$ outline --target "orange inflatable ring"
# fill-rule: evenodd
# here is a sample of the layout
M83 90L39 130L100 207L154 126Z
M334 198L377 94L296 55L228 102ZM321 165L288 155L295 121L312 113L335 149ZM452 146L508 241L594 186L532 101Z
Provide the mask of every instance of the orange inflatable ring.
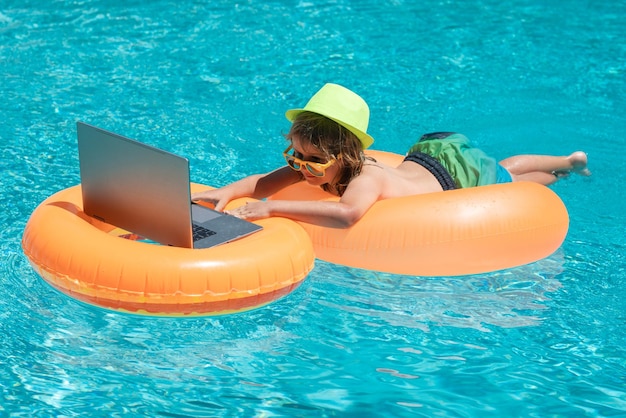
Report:
M80 185L58 192L40 204L32 214L25 228L22 244L25 253L36 272L55 288L81 301L107 308L140 314L181 316L222 314L252 309L276 300L294 290L313 267L314 253L308 236L297 223L283 218L274 218L257 221L264 229L247 237L213 248L197 250L163 246L120 238L119 229L87 216L82 210L82 198ZM232 206L241 205L244 199L232 202ZM202 186L192 184L192 191Z
M489 272L523 265L547 257L559 248L566 236L569 223L568 213L561 199L547 187L534 183L517 182L454 190L379 201L352 227L345 229L336 229L301 223L311 238L317 258L337 264L391 273L427 276L453 276ZM271 199L298 200L328 200L337 198L301 181L272 196ZM379 151L367 152L379 161L396 166L403 160L403 156Z

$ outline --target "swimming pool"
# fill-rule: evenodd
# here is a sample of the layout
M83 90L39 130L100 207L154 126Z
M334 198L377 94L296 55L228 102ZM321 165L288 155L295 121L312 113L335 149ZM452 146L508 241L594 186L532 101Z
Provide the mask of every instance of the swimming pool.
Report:
M614 416L626 414L626 282L624 198L618 189L626 180L621 152L625 144L626 32L623 26L626 4L524 0L456 2L444 1L220 1L208 3L188 1L124 2L87 0L79 2L22 2L0 8L0 61L2 180L0 326L0 416L396 416ZM79 182L74 122L80 119L189 157L194 181L220 186L247 174L271 169L281 164L286 109L303 104L326 81L341 83L360 93L371 105L374 148L403 153L419 134L439 130L461 131L486 151L501 158L518 153L568 153L580 148L588 151L593 177L568 179L553 187L570 209L570 234L558 253L531 265L486 275L432 278L387 275L319 262L296 292L262 309L231 316L188 319L145 318L115 313L84 305L56 292L32 272L19 246L24 225L35 206L51 193Z

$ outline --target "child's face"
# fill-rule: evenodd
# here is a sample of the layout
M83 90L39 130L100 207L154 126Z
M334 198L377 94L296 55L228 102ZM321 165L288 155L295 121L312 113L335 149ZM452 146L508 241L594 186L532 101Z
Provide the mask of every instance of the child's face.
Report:
M294 150L294 156L300 160L323 164L329 161L325 154L309 143L301 141L297 135L292 138L292 146ZM300 171L308 183L312 185L319 186L327 183L331 183L337 176L341 167L340 159L333 164L326 168L323 176L316 176L311 173L303 166L301 167Z

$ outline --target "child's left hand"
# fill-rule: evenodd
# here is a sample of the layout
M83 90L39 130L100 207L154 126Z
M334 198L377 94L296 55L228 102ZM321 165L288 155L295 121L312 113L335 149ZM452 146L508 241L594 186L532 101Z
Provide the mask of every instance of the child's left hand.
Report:
M256 202L249 202L235 209L226 211L226 213L237 217L243 219L250 220L254 220L269 217L271 214L269 209L270 205L268 202L262 201Z

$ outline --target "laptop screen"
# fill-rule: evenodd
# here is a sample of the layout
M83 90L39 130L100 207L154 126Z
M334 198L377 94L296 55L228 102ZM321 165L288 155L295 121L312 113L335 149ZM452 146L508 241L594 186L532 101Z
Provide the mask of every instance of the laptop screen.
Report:
M78 121L77 128L80 169L84 209L86 214L163 244L192 248L189 176L189 164L187 159Z

